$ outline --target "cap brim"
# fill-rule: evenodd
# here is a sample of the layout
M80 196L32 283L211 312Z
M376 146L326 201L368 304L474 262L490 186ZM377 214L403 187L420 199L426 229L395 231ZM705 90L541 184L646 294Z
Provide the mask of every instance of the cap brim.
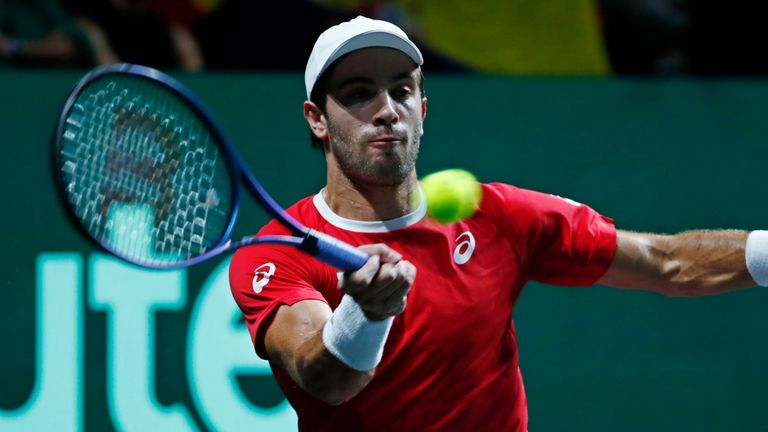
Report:
M396 34L379 30L375 30L357 35L351 38L337 48L328 58L318 74L318 77L324 73L333 63L345 55L351 52L366 48L377 47L385 47L395 49L401 51L413 60L419 66L423 64L423 59L422 55L416 46L411 42Z

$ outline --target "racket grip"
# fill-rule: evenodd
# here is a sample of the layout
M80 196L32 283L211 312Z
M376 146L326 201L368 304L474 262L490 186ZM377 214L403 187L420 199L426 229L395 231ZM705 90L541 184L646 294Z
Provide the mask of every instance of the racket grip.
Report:
M314 256L319 260L335 267L345 272L359 269L368 261L369 255L362 251L346 243L321 232L310 230L305 239L302 249Z

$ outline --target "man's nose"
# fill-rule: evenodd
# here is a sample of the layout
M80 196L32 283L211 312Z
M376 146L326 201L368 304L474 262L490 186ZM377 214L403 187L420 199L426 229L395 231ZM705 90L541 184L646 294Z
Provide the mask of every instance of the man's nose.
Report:
M377 97L379 100L380 105L378 111L375 113L373 121L375 125L390 125L399 121L399 116L396 109L394 101L388 92L385 91L380 93Z

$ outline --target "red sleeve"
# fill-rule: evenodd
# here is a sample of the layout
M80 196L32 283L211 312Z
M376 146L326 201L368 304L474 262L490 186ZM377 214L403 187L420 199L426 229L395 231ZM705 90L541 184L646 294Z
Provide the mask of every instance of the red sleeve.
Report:
M337 287L336 274L328 267L319 265L292 247L269 245L255 245L236 250L229 267L230 287L235 300L243 314L257 354L264 359L268 358L264 344L264 335L280 305L292 305L303 300L317 300L329 302L323 293L332 293Z
M488 186L490 196L500 200L506 229L524 258L524 267L529 279L549 284L572 286L588 286L594 284L607 270L612 262L616 247L616 230L612 219L601 215L586 205L556 196L500 184L492 184Z

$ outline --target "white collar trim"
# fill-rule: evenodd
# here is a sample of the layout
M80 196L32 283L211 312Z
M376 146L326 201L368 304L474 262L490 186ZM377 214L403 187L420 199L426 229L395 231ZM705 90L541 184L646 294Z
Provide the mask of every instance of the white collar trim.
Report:
M337 227L348 231L366 233L377 233L394 231L410 226L419 222L426 214L427 209L423 191L419 185L419 193L421 197L420 203L414 211L410 213L397 218L381 221L362 221L344 218L333 212L322 196L323 189L313 197L313 202L320 215L330 223Z

